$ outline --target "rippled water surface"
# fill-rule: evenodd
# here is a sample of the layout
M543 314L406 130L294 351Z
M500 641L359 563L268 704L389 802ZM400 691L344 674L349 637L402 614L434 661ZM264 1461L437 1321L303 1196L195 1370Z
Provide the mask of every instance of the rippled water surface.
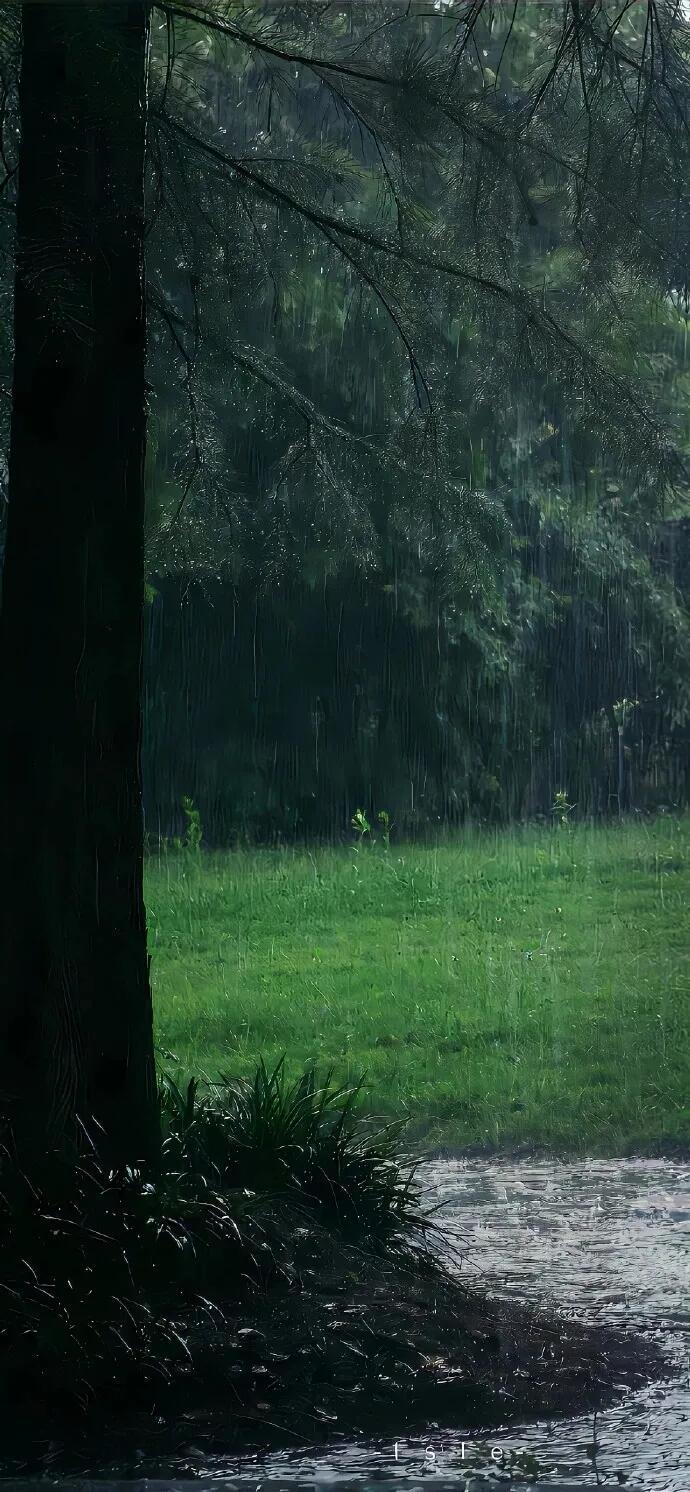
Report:
M630 1396L599 1416L506 1429L483 1437L433 1430L427 1442L366 1443L308 1454L283 1454L244 1462L199 1459L197 1490L205 1484L270 1488L339 1484L338 1492L375 1486L394 1477L398 1492L421 1488L477 1488L488 1481L515 1485L540 1484L564 1490L602 1485L669 1492L690 1492L690 1167L666 1161L584 1161L570 1164L483 1162L435 1162L424 1169L431 1200L445 1203L441 1216L462 1236L463 1276L489 1281L494 1292L568 1309L591 1321L635 1324L664 1342L678 1364L675 1379ZM147 1482L153 1492L183 1484Z
M255 1469L273 1479L286 1473L324 1481L333 1475L363 1482L388 1474L420 1483L467 1480L506 1478L511 1452L524 1464L513 1467L513 1482L531 1480L536 1468L527 1458L536 1457L540 1479L559 1489L606 1484L657 1488L666 1492L690 1492L690 1167L664 1161L490 1163L437 1162L426 1169L431 1199L445 1203L442 1215L462 1234L465 1277L490 1279L495 1292L570 1308L589 1320L639 1324L670 1347L678 1363L678 1379L634 1395L597 1417L596 1429L590 1417L494 1432L481 1440L466 1436L463 1461L460 1435L443 1435L443 1426L428 1441L435 1460L419 1442L395 1444L359 1446L312 1458L273 1457ZM503 1451L503 1463L491 1460L491 1450Z

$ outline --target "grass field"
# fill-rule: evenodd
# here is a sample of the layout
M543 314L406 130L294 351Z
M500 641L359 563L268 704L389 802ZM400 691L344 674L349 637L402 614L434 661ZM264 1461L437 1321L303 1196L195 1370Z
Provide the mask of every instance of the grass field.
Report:
M535 1143L561 1150L619 1154L690 1138L690 818L460 835L435 847L364 845L356 849L168 853L147 861L147 897L160 1063L177 1074L249 1073L261 1055L271 1063L285 1053L291 1072L314 1060L349 1081L366 1073L368 1106L379 1115L410 1114L414 1130L453 1145Z

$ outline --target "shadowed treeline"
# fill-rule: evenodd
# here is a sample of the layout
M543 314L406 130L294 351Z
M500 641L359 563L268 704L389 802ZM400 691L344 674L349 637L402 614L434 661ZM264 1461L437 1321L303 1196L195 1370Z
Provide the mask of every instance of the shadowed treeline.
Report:
M352 815L361 807L373 820L383 809L404 836L471 820L502 822L550 814L560 792L580 817L680 805L687 801L689 733L684 710L686 646L673 597L688 593L688 524L668 522L643 566L618 549L606 565L586 553L581 540L562 522L538 530L532 509L524 503L503 590L492 611L486 606L462 615L434 599L422 576L403 576L397 590L381 577L338 576L321 585L287 583L267 591L248 583L191 585L179 576L160 580L148 612L145 771L147 826L150 840L181 832L183 795L191 798L199 811L206 843L350 835ZM627 699L622 721L614 708Z

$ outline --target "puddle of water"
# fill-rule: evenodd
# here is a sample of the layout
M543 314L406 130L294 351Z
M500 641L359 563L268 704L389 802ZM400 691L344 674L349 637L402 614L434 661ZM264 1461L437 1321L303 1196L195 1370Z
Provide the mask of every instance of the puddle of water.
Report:
M400 1440L397 1444L359 1444L312 1456L274 1456L255 1464L259 1479L287 1476L325 1485L334 1479L353 1480L361 1490L391 1476L409 1492L419 1483L440 1490L447 1477L455 1490L465 1481L468 1490L489 1480L525 1484L537 1477L560 1491L605 1485L658 1492L690 1492L690 1167L663 1160L513 1163L480 1161L438 1162L424 1168L430 1201L445 1203L441 1215L462 1238L462 1277L490 1285L493 1293L551 1306L590 1321L638 1326L662 1341L678 1363L678 1376L672 1383L652 1385L596 1417L517 1427L479 1437L462 1434L433 1432L425 1445Z
M423 1169L430 1201L445 1203L441 1216L461 1240L462 1274L468 1281L485 1282L497 1296L515 1296L592 1321L639 1327L661 1341L677 1362L677 1374L670 1383L652 1385L597 1416L508 1428L480 1436L433 1427L425 1441L367 1442L242 1460L199 1456L195 1480L107 1483L111 1492L118 1486L149 1492L180 1492L187 1488L269 1492L337 1486L337 1492L366 1492L392 1481L397 1492L475 1492L487 1485L546 1485L565 1492L605 1486L633 1492L690 1492L690 1167L668 1161L512 1162L479 1161L432 1163ZM59 1483L62 1492L71 1487L106 1489L103 1482ZM20 1492L28 1492L28 1483L5 1483ZM190 1471L196 1460L190 1447Z

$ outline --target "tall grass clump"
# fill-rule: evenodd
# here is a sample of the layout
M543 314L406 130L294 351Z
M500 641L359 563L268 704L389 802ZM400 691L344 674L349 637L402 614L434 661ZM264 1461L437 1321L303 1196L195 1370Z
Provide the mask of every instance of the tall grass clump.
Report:
M165 1386L190 1364L184 1326L208 1291L237 1292L240 1285L257 1287L280 1274L282 1261L262 1225L261 1207L255 1198L214 1190L201 1175L167 1172L153 1181L134 1171L117 1178L103 1171L94 1157L63 1174L56 1156L49 1193L15 1177L6 1188L4 1172L0 1214L3 1244L0 1266L0 1406L38 1406L59 1414L85 1410L110 1391L137 1399Z
M246 1189L298 1198L301 1204L316 1211L323 1222L378 1244L389 1244L396 1236L408 1238L425 1230L414 1180L414 1166L403 1163L400 1146L403 1124L399 1121L379 1127L363 1123L358 1110L362 1081L351 1087L334 1085L332 1070L320 1082L313 1066L289 1082L283 1057L271 1070L261 1060L252 1078L222 1076L202 1091L194 1078L182 1090L169 1075L164 1078L162 1093L166 1153L176 1167L209 1176L221 1188Z
M213 1322L273 1290L290 1294L304 1289L299 1253L304 1235L316 1235L317 1258L338 1245L409 1258L411 1244L423 1242L430 1224L421 1208L412 1169L400 1159L400 1125L375 1131L358 1116L359 1084L353 1089L334 1088L329 1074L320 1082L313 1068L289 1084L281 1061L271 1070L261 1061L253 1080L224 1078L209 1086L192 1079L183 1090L168 1077L161 1079L162 1166L156 1175L106 1173L93 1153L74 1166L55 1159L48 1191L18 1174L7 1151L0 1155L0 1405L61 1413L90 1408L105 1395L137 1403L193 1370L188 1334L204 1318Z

